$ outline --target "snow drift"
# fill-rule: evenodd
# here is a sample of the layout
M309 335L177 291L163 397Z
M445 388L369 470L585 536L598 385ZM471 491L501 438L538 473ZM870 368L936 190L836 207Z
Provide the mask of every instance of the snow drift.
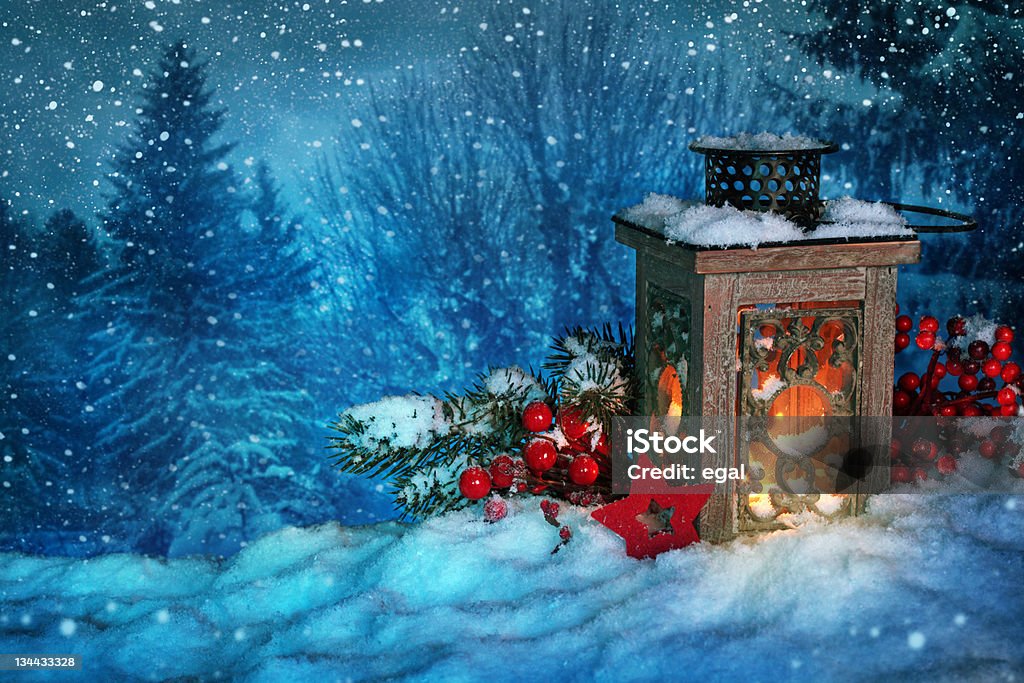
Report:
M760 673L767 680L1008 680L1023 675L1024 482L1016 482L1008 495L886 495L873 498L867 515L840 523L814 525L720 546L698 545L645 562L625 558L620 539L568 505L562 517L574 529L574 540L554 557L548 553L558 540L532 501L495 525L482 522L478 509L461 511L414 526L389 523L352 529L335 525L286 529L260 539L221 565L205 559L158 560L134 555L112 555L83 560L0 555L0 652L83 654L83 672L61 674L62 679L144 680L189 677L252 680L362 680L397 677L425 680L647 680L685 675L694 680Z

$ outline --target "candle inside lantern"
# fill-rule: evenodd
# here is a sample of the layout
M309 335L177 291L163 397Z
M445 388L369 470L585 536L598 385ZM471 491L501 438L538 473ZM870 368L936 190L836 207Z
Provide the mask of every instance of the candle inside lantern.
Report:
M667 417L680 417L683 413L683 403L682 388L679 375L674 366L666 365L662 370L658 382L658 414Z

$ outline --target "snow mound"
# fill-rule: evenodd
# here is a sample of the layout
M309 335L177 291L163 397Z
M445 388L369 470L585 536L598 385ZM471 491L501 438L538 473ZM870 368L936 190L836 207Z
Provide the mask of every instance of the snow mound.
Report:
M1024 608L1024 482L1017 482L1015 495L887 495L871 498L869 515L833 524L823 522L718 546L697 545L644 562L625 558L621 539L592 521L584 511L564 504L561 519L574 530L573 542L552 556L558 533L544 521L535 501L514 503L508 519L486 525L477 507L411 526L388 523L356 529L333 525L280 531L262 538L222 564L206 559L159 560L133 555L112 555L86 560L0 555L0 648L5 652L82 654L81 680L215 679L262 681L414 678L420 680L671 680L685 670L692 680L737 679L759 671L769 678L801 680L1010 680L1024 671L1020 614Z
M818 226L813 234L815 238L844 237L866 237L904 235L911 236L915 232L908 227L906 219L891 206L882 202L870 202L844 197L840 199L825 201L825 209L822 220L827 222Z
M787 133L782 135L765 132L755 134L745 132L736 135L727 137L703 136L696 140L696 144L711 148L742 151L768 151L799 150L819 148L826 146L826 142L815 138Z
M814 231L806 232L779 213L743 211L729 205L717 207L683 201L671 196L652 193L647 195L642 203L626 209L620 215L624 219L663 235L669 240L700 247L728 247L747 246L755 249L764 243L784 243L823 239L850 239L884 237L910 237L915 234L907 225L905 219L889 205L846 198L826 202L823 222Z

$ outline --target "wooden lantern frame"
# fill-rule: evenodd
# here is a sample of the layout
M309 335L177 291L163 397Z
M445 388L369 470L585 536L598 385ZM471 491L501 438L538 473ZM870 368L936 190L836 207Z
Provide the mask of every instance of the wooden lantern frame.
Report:
M648 415L671 414L712 417L756 415L761 408L753 404L743 385L757 359L743 348L742 311L758 311L757 306L787 304L802 315L837 318L855 336L843 348L852 367L852 387L844 408L851 417L891 417L892 401L897 266L920 261L920 244L915 235L888 241L814 241L747 249L704 249L666 241L665 237L616 215L616 240L636 250L636 330L637 370L642 380L642 410ZM700 516L700 538L718 543L739 535L782 527L776 522L761 523L745 515L742 486L730 481L720 485ZM658 388L665 372L677 373L682 394L668 406ZM886 419L867 422L875 433L862 436L875 444L889 443L891 426ZM864 494L854 494L841 514L856 514L863 509ZM796 334L813 335L815 330L796 327Z

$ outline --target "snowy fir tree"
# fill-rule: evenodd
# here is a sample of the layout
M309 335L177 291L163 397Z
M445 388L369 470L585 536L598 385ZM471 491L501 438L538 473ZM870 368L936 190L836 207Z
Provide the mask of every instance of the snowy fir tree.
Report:
M229 552L248 536L282 524L281 512L303 497L295 471L288 464L309 414L308 398L281 375L267 349L274 326L287 322L277 307L266 307L284 281L277 263L294 257L269 230L283 231L286 226L244 227L245 202L235 175L224 161L232 145L216 141L223 115L206 83L205 66L187 46L179 42L167 51L144 90L136 130L116 151L110 181L114 189L102 221L116 252L116 264L84 299L90 315L104 324L93 335L94 356L88 372L101 426L98 443L103 452L101 476L125 526L141 525L140 547L160 552Z
M89 273L99 267L98 249L91 231L71 211L63 210L52 214L41 231L26 218L12 216L6 201L0 204L0 218L6 250L0 288L5 314L0 333L5 355L2 390L5 408L0 424L0 478L7 494L4 498L3 529L11 543L26 550L64 547L60 539L65 531L76 535L91 524L81 481L87 477L90 432L86 425L77 378L84 359L85 327L75 314L74 296Z
M920 192L967 206L979 221L980 233L968 240L954 240L936 244L965 276L1019 280L1024 276L1021 258L978 259L977 251L1000 254L1016 246L1010 231L1024 221L1024 190L1022 184L1024 145L1020 129L1024 83L1011 65L1024 48L1024 37L1020 30L1021 8L1008 4L974 0L940 8L917 3L896 3L877 0L845 5L816 0L808 8L826 18L827 25L812 31L795 29L795 41L805 52L858 76L878 91L873 114L855 106L871 133L866 143L853 149L867 192L883 200L901 195L913 198ZM835 103L822 102L815 112L830 123L837 139L849 128L849 117L835 118ZM1003 295L999 313L1019 310L1024 296L1014 288L1001 288ZM945 259L935 258L931 270L938 270ZM1007 163L991 164L994 157ZM882 184L872 188L870 179Z
M73 298L79 294L84 280L103 268L95 232L70 209L61 209L50 215L44 225L40 241L40 257L53 282L48 282L47 288L54 290L59 299L56 303L60 311L70 311L73 306Z
M52 487L62 469L62 461L50 455L39 441L40 414L33 397L36 384L33 379L34 361L39 355L35 352L32 326L36 302L33 284L39 276L27 222L16 216L6 200L0 200L0 232L4 248L3 267L0 271L0 297L5 313L0 319L0 339L3 345L2 374L3 409L0 413L0 483L3 488L3 532L17 534L31 531L38 524L46 506L54 497Z

